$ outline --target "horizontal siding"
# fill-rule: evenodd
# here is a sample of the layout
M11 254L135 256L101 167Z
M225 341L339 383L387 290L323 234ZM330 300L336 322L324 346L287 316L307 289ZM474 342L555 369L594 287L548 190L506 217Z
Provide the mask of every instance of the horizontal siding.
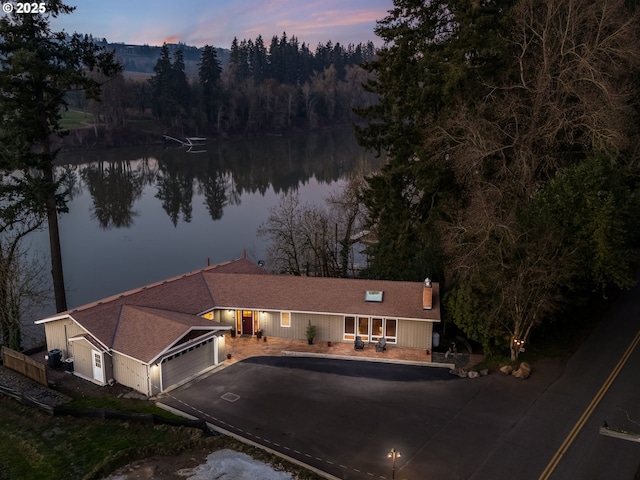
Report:
M426 322L406 320L398 319L398 326L397 337L398 341L397 345L401 347L427 349L431 350L432 340L432 336L433 326L432 322Z

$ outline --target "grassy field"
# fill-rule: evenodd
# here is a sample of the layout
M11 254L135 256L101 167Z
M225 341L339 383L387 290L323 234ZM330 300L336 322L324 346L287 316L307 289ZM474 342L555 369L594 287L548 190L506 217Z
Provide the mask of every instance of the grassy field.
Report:
M64 112L61 121L61 127L64 129L72 129L85 127L93 121L93 115L79 111L73 110L69 110Z
M292 472L302 479L317 480L317 476L254 447L248 446L226 436L208 436L199 429L158 425L152 426L114 420L101 420L47 415L35 409L26 407L11 399L0 395L0 434L3 441L0 450L0 479L41 479L46 478L85 479L89 480L103 478L128 463L154 455L173 455L198 449L210 452L226 448L244 452L264 462L281 465L282 468ZM80 408L91 406L113 408L141 413L158 413L163 411L148 402L142 401L105 398L75 401L70 404Z

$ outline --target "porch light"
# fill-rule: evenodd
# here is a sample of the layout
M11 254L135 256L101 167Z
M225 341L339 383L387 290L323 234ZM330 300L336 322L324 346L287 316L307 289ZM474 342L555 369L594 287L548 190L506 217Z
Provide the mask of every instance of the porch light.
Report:
M401 457L401 453L400 452L395 450L395 448L392 448L390 452L388 454L388 458L392 458L392 480L396 479L395 478L395 471L396 467L395 466L396 462L396 458L400 458Z

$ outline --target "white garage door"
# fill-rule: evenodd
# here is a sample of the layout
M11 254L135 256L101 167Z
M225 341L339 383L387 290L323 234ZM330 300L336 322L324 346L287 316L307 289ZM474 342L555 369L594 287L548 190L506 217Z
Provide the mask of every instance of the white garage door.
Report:
M162 388L164 390L215 364L214 353L214 339L211 338L204 342L193 346L188 349L164 359L161 364L162 372Z

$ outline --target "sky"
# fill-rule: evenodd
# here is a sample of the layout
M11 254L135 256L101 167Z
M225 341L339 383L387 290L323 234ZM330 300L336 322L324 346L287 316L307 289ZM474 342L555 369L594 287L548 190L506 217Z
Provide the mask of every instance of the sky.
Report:
M241 39L254 39L261 34L267 47L274 35L280 36L286 31L288 39L295 35L301 43L305 42L313 50L319 42L325 44L328 40L345 45L371 41L378 45L381 41L373 32L376 21L384 18L393 6L393 0L162 0L66 0L66 4L77 7L72 14L59 17L51 22L53 29L92 35L98 39L106 38L110 42L156 45L180 42L198 47L208 44L220 48L229 48L234 37Z

